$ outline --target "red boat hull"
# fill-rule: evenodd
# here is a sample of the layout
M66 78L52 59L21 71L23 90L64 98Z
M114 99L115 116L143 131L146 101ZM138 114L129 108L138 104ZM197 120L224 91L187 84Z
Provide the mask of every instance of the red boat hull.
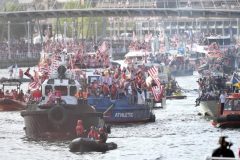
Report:
M12 99L4 98L0 98L0 111L15 111L22 110L26 108L26 103L24 102Z

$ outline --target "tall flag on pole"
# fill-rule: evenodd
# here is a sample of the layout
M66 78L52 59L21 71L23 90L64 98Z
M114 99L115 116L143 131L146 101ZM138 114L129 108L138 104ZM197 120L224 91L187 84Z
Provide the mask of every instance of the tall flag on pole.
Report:
M148 71L149 75L150 75L157 85L158 86L160 87L161 83L160 84L160 80L158 76L158 68L155 66L151 67Z
M158 68L154 66L152 67L148 70L148 72L149 74L156 84L156 86L152 86L152 91L155 101L160 101L162 97L164 88L163 85L162 86L159 78L158 75Z

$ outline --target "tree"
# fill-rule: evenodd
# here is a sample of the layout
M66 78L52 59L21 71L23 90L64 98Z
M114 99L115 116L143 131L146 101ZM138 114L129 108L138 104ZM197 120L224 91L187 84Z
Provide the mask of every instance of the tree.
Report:
M11 27L10 30L11 39L18 39L26 35L26 22L24 22L24 20L20 18L11 21L10 26ZM2 30L0 40L7 40L8 36L8 20L1 20L0 22L1 32ZM21 6L19 4L12 2L7 1L5 4L4 11L8 12L21 10Z
M64 32L64 23L65 21L67 25L67 29L66 36L68 37L72 37L72 32L73 30L77 31L74 33L79 37L77 38L83 37L84 39L89 38L95 37L96 31L95 32L95 27L97 28L97 35L98 37L101 35L103 27L102 26L103 22L103 18L99 17L80 17L76 18L60 18L59 21L60 24L56 23L54 23L61 27L55 27L55 34L57 29L62 35ZM63 7L65 9L83 9L88 7L86 5L82 5L78 2L80 1L71 1L66 3L65 3ZM72 22L75 22L75 25L72 24ZM96 22L97 26L95 26L95 24ZM59 32L58 33L59 35Z

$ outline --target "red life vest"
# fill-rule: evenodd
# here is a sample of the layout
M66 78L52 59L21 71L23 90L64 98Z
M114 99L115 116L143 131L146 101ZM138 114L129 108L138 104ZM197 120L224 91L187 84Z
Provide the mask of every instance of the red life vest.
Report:
M98 135L97 131L96 131L93 129L91 129L88 134L88 136L89 138L98 139Z
M83 126L82 121L78 120L76 128L76 132L77 136L83 136L84 131L84 127Z
M105 83L102 88L103 92L104 95L108 95L110 91L109 92L109 88Z

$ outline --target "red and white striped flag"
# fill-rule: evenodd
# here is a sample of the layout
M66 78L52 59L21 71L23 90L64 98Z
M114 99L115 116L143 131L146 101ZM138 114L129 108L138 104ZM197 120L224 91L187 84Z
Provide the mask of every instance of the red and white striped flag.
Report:
M32 91L39 89L41 85L40 84L38 81L32 81L34 82L30 82L28 85L28 89Z
M153 86L152 88L152 91L155 101L157 101L157 102L161 100L163 93L163 85L159 86L161 87L157 86Z
M158 76L158 68L156 66L152 66L154 67L151 67L148 71L149 74L154 81L157 85L159 88L161 84L159 77Z
M49 68L48 64L39 64L38 67L38 71L42 74L48 73L50 69Z

